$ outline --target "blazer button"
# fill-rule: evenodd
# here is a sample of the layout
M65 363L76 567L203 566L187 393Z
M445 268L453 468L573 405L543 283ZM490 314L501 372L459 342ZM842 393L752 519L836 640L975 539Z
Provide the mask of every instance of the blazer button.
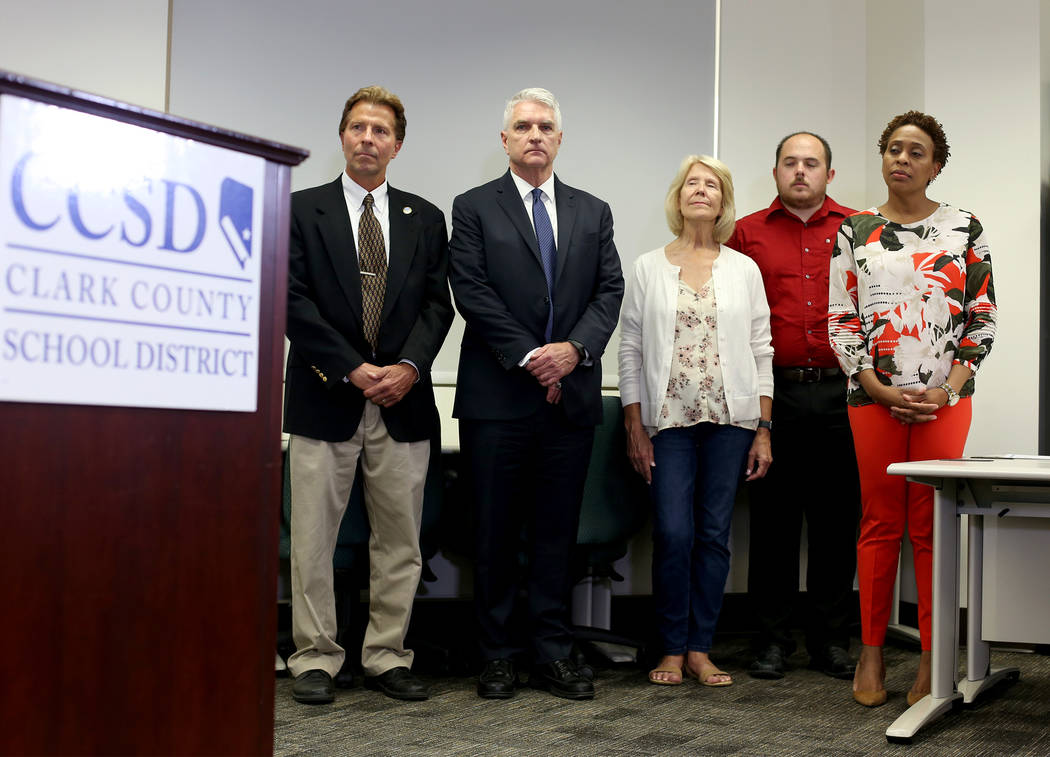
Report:
M549 296L545 296L543 299L544 304L549 304L550 300L550 298Z

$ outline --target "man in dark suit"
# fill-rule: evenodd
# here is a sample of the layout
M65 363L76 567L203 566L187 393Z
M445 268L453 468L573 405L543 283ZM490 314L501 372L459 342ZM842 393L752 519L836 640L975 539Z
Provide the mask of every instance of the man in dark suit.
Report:
M361 653L366 685L397 699L427 699L427 689L410 671L414 654L403 646L422 566L419 539L424 483L428 466L430 439L438 433L438 418L429 371L454 317L447 287L448 245L443 212L423 199L388 186L385 171L403 143L406 121L400 99L380 86L360 89L345 104L339 128L347 169L335 182L292 194L287 334L291 344L286 373L284 429L291 435L291 560L293 635L297 650L287 663L294 680L292 696L300 702L325 703L334 699L333 677L344 663L344 650L337 644L332 562L339 528L360 459L365 502L371 527L370 552L371 572L369 620Z
M609 205L591 195L563 184L553 174L553 163L562 139L560 107L551 92L527 88L508 101L501 135L511 169L498 179L464 193L454 201L450 264L453 295L466 323L459 364L454 414L459 420L461 445L473 484L477 538L475 596L483 668L477 690L483 698L503 699L513 696L517 680L513 660L524 652L511 629L511 617L519 589L519 539L523 523L528 525L528 624L533 670L529 684L569 699L593 698L593 682L569 660L572 641L569 619L570 555L577 533L581 500L595 426L601 419L601 356L616 325L624 288Z

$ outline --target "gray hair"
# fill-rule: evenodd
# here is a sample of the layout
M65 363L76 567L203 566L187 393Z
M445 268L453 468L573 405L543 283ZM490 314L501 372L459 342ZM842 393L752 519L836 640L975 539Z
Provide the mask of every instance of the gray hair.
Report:
M557 131L562 131L562 118L559 103L551 92L542 88L526 88L515 94L507 101L504 114L503 131L509 130L514 109L521 102L536 102L551 108L554 115L554 124Z

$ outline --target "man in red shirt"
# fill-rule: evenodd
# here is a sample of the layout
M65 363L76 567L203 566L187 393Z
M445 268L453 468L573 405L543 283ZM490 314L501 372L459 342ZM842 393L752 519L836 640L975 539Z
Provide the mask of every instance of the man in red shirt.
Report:
M846 382L828 342L828 267L841 220L854 212L826 196L826 185L834 178L830 148L823 138L806 131L787 136L778 144L773 172L779 194L769 207L741 219L727 245L753 258L761 270L770 309L774 351L773 462L766 477L750 487L749 593L760 628L749 673L758 678L783 678L786 659L796 648L791 633L793 618L803 617L811 666L837 678L852 679L856 664L850 659L848 625L856 613L852 588L856 564L856 542L860 500L857 470L846 408ZM803 515L808 527L807 607L799 607L798 568Z

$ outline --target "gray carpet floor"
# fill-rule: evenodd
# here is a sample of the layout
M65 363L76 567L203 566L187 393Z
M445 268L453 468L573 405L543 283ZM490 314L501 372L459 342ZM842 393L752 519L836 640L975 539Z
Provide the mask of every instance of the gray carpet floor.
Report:
M835 680L805 668L805 654L793 655L789 675L780 681L752 680L744 671L749 661L747 640L739 638L719 639L711 657L736 678L733 687L709 688L690 680L678 687L648 685L643 671L633 666L599 670L595 700L573 703L526 687L508 701L486 701L476 697L473 677L424 677L432 688L429 702L401 703L360 687L337 691L335 704L319 706L300 705L291 699L289 678L277 680L275 716L275 755L450 756L514 755L527 756L606 757L652 755L830 755L849 757L867 755L936 756L1013 755L1019 757L1050 757L1050 656L993 650L992 667L1018 666L1021 680L998 687L971 708L960 709L921 731L910 745L886 743L885 730L906 707L905 696L917 670L917 651L890 646L886 648L888 704L869 710L852 702L849 682Z

